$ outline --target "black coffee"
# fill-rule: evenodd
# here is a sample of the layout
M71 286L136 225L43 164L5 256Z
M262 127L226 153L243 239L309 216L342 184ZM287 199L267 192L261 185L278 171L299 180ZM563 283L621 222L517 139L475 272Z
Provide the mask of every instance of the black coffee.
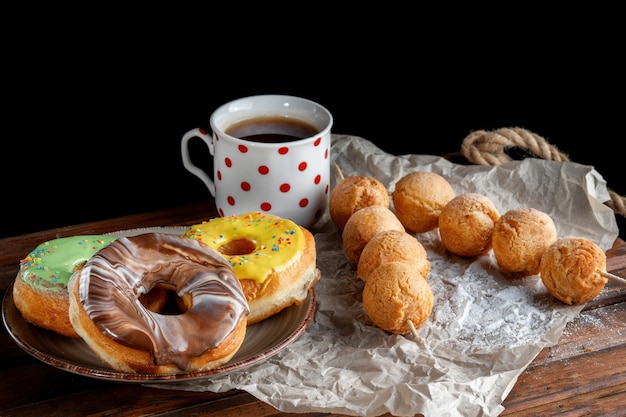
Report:
M272 143L289 142L313 136L319 132L318 128L308 122L297 119L279 116L274 116L270 117L262 117L241 121L229 127L226 131L227 134L245 140L257 142Z

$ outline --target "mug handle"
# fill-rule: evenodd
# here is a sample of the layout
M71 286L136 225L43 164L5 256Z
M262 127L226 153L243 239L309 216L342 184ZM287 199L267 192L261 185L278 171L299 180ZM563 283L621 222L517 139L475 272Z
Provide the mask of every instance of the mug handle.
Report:
M208 134L202 129L198 128L194 128L184 134L181 141L181 151L184 167L190 172L198 177L204 182L212 196L215 197L215 185L213 181L204 170L195 165L191 160L189 153L189 140L196 137L202 139L208 147L209 152L213 157L214 153L214 144L212 135Z

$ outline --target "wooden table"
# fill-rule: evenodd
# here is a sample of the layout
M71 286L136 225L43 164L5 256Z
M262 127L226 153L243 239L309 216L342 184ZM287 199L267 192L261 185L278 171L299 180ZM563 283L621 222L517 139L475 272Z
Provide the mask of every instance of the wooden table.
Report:
M545 348L522 374L503 404L506 408L502 416L594 415L607 415L622 416L626 406L626 288L609 282L603 292L585 307L576 319L569 323L556 346ZM0 340L0 415L20 416L155 415L180 416L195 415L228 417L241 415L270 416L294 415L280 412L244 391L233 390L225 393L191 392L144 387L140 385L99 380L61 370L35 359L18 347L2 325ZM0 289L3 295L15 278L20 260L41 242L52 238L81 234L95 234L141 227L190 225L216 216L213 200L193 205L39 232L0 240ZM607 271L626 278L626 242L618 238L612 249L607 252ZM308 413L295 415L316 416L332 416L337 414Z

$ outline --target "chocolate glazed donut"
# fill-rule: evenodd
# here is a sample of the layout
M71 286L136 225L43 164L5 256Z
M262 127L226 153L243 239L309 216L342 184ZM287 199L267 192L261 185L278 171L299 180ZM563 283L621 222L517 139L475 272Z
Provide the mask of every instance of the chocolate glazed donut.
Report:
M80 272L73 276L69 284L71 298L70 315L73 326L94 352L115 369L127 372L173 374L214 368L230 360L243 341L249 309L240 284L227 261L218 253L201 242L169 234L147 233L138 236L120 238L99 252L86 263ZM165 287L175 293L182 308L179 314L164 314L152 312L142 305L139 297L158 287Z

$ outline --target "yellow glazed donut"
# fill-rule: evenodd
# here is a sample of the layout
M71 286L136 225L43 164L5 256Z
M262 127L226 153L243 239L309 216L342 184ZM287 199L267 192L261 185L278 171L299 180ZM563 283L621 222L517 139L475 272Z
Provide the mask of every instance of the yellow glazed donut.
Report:
M99 235L80 235L49 240L40 244L29 253L20 263L20 268L13 286L13 297L15 305L25 320L33 324L69 337L79 338L69 320L69 298L67 284L72 274L97 252L116 239L115 237Z
M79 271L72 275L68 285L70 300L69 316L73 327L97 356L114 369L122 372L148 374L178 374L212 369L225 363L237 352L245 337L248 308L242 289L228 262L214 250L198 241L179 236L157 233L147 233L136 236L119 238L90 258ZM184 308L172 314L155 313L147 309L139 299L142 294L148 294L157 287L164 287L179 297Z
M316 248L314 238L310 231L287 219L261 212L250 212L236 216L218 217L205 222L188 227L184 237L200 240L222 254L232 267L241 284L250 308L248 319L248 325L256 323L275 314L292 305L298 305L308 296L308 292L320 278L320 272L316 265Z

